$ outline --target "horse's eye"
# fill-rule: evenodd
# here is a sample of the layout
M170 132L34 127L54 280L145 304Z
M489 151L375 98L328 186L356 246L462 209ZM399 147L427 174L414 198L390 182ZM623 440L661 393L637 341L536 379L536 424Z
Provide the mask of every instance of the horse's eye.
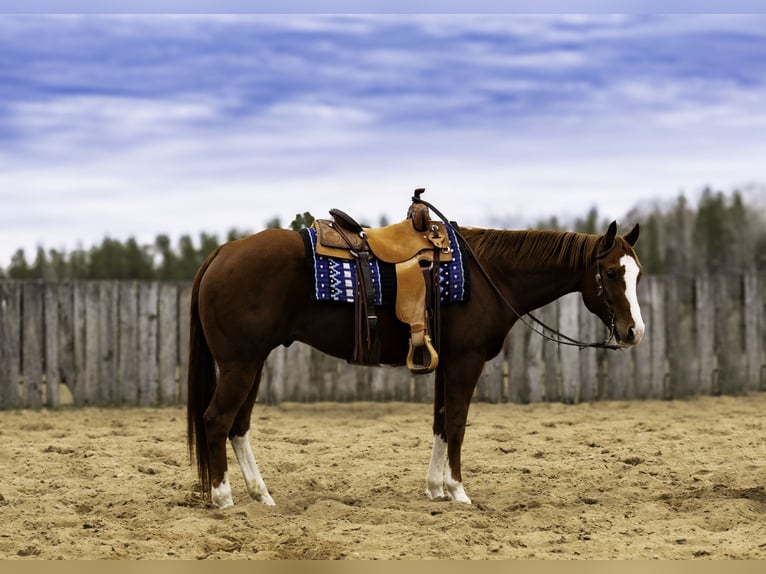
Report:
M606 275L608 279L613 280L617 278L617 272L613 269L609 269L606 271Z

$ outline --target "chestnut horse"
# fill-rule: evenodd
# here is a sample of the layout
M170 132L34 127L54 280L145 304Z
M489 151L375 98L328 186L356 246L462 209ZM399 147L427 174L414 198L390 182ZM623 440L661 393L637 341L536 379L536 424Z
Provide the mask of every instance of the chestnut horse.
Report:
M295 231L271 229L222 245L211 253L196 274L192 288L187 418L190 456L195 457L203 491L219 509L234 504L227 469L226 444L229 440L241 468L250 497L265 504L274 504L260 473L250 445L249 431L264 362L274 347L300 341L334 357L349 359L354 347L354 305L313 300L309 272L302 235ZM433 407L433 448L426 480L426 494L433 499L445 496L470 504L462 483L461 450L470 402L484 364L501 352L507 334L519 317L568 293L581 292L584 305L610 328L619 347L637 346L645 332L636 292L642 269L633 247L639 236L638 224L626 236L618 236L615 221L603 235L553 231L522 231L458 228L476 258L465 256L470 278L469 300L441 306L441 337ZM377 308L381 364L403 365L408 351L409 327L397 320L393 308Z

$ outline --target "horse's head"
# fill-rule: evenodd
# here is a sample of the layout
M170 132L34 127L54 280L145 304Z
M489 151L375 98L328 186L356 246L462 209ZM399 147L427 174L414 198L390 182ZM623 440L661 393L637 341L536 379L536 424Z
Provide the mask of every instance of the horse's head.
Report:
M618 344L625 347L637 345L641 341L645 328L638 302L637 287L642 271L638 258L633 248L639 238L639 227L637 223L626 236L618 236L616 222L612 222L604 235L599 238L594 254L592 272L586 273L582 290L582 297L587 308L601 319L607 327L613 328L615 338Z

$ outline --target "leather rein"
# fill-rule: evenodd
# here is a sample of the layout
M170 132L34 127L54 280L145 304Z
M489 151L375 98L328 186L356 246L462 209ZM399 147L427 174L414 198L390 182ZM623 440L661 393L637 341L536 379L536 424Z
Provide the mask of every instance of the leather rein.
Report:
M595 276L598 287L598 294L608 311L610 323L608 336L604 341L589 343L577 340L562 333L556 329L552 328L530 313L525 315L544 330L538 329L527 320L523 314L519 313L507 299L492 279L476 255L467 241L460 232L457 224L449 220L435 207L430 203L424 200L417 195L412 197L413 203L421 203L433 211L441 219L443 223L451 228L462 245L474 261L485 278L500 300L528 329L546 339L561 345L574 346L582 350L588 348L597 348L613 350L622 350L621 346L611 343L615 336L615 329L614 314L609 300L603 285L600 262L614 246L614 242L607 250L598 253L596 257L597 265L597 272ZM548 335L545 331L549 332L553 335Z

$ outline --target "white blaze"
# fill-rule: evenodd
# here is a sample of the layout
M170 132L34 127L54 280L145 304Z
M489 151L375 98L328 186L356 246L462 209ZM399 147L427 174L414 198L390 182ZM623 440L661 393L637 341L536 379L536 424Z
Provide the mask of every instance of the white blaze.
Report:
M641 315L637 294L637 288L638 278L640 270L637 263L633 257L629 255L624 255L620 260L620 264L624 267L625 271L624 277L626 288L626 298L629 303L635 331L635 344L639 343L645 331L645 325Z

